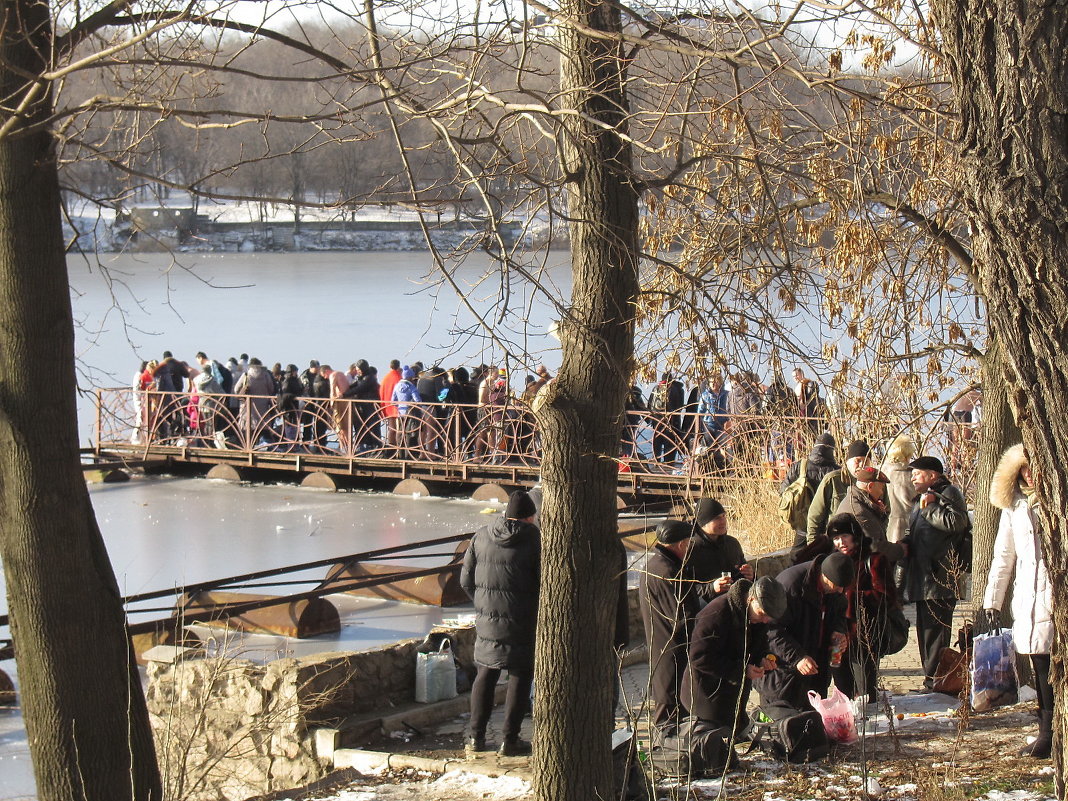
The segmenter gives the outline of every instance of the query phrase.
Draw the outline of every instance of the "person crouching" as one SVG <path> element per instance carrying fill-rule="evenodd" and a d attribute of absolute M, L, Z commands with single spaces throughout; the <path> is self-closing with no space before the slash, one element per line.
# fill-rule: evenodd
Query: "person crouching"
<path fill-rule="evenodd" d="M 787 705 L 799 710 L 809 708 L 807 693 L 812 689 L 825 696 L 831 680 L 831 667 L 839 664 L 847 642 L 846 604 L 843 591 L 855 581 L 854 560 L 842 553 L 835 552 L 786 569 L 776 578 L 786 593 L 786 612 L 768 628 L 769 651 L 777 657 L 777 669 L 766 673 L 757 685 L 763 705 Z"/>
<path fill-rule="evenodd" d="M 775 668 L 775 661 L 768 658 L 766 625 L 782 617 L 786 610 L 787 597 L 781 585 L 771 577 L 763 577 L 754 582 L 743 579 L 734 582 L 728 591 L 705 606 L 697 616 L 689 650 L 689 659 L 682 687 L 682 700 L 689 714 L 718 728 L 733 729 L 732 737 L 745 730 L 748 720 L 746 710 L 752 683 Z"/>

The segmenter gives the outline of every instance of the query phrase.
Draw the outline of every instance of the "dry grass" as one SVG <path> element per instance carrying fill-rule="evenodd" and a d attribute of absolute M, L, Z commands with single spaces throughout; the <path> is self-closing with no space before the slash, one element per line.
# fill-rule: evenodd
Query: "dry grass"
<path fill-rule="evenodd" d="M 759 479 L 738 479 L 733 482 L 724 484 L 719 498 L 727 509 L 731 525 L 731 532 L 742 544 L 746 554 L 762 554 L 788 547 L 794 542 L 794 531 L 779 518 L 778 509 L 779 497 L 778 482 Z"/>

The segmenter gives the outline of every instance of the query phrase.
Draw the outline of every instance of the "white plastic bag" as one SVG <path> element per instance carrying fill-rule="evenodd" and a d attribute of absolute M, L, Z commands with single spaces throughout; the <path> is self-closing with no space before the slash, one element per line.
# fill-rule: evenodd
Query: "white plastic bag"
<path fill-rule="evenodd" d="M 973 657 L 971 669 L 971 704 L 975 711 L 982 712 L 998 706 L 1018 703 L 1018 682 L 1016 672 L 1015 648 L 1013 643 L 1011 629 L 1000 629 L 989 633 L 975 636 L 973 644 Z"/>
<path fill-rule="evenodd" d="M 851 744 L 859 740 L 852 703 L 848 697 L 836 686 L 834 690 L 826 700 L 822 699 L 819 694 L 814 691 L 809 691 L 808 696 L 811 705 L 821 716 L 828 739 L 832 741 L 844 744 Z"/>
<path fill-rule="evenodd" d="M 415 701 L 422 703 L 430 703 L 457 697 L 456 670 L 450 642 L 446 637 L 441 643 L 438 651 L 427 653 L 416 653 Z"/>

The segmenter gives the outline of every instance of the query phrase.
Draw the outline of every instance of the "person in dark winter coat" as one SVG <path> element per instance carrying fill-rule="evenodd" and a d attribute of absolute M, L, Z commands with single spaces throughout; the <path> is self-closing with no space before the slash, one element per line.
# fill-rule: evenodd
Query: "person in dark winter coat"
<path fill-rule="evenodd" d="M 534 524 L 537 508 L 527 492 L 517 491 L 511 494 L 504 516 L 476 533 L 465 555 L 460 580 L 463 589 L 474 602 L 476 638 L 474 656 L 478 671 L 471 690 L 471 717 L 465 747 L 470 753 L 488 750 L 485 738 L 487 723 L 493 708 L 495 688 L 503 669 L 510 672 L 500 755 L 515 756 L 530 754 L 530 744 L 519 739 L 521 723 L 528 710 L 533 676 L 537 612 L 540 584 L 540 532 Z"/>
<path fill-rule="evenodd" d="M 725 509 L 715 498 L 705 498 L 699 503 L 693 525 L 693 541 L 687 561 L 688 574 L 691 579 L 699 584 L 698 593 L 706 601 L 725 593 L 735 579 L 742 578 L 752 581 L 754 576 L 752 567 L 748 564 L 739 541 L 727 533 L 727 519 Z"/>
<path fill-rule="evenodd" d="M 785 704 L 799 710 L 809 708 L 807 694 L 810 689 L 825 695 L 830 683 L 832 663 L 845 651 L 847 636 L 845 590 L 854 580 L 854 565 L 850 558 L 840 553 L 834 553 L 785 569 L 777 578 L 787 597 L 786 613 L 768 628 L 769 651 L 777 657 L 777 669 L 766 673 L 757 686 L 764 704 Z"/>
<path fill-rule="evenodd" d="M 834 451 L 836 443 L 834 437 L 828 433 L 823 433 L 816 440 L 806 459 L 806 478 L 814 496 L 817 488 L 826 475 L 840 469 L 840 465 L 836 462 Z M 798 478 L 803 460 L 799 459 L 789 467 L 785 478 L 780 487 L 780 495 Z M 802 548 L 806 543 L 808 532 L 804 529 L 797 529 L 795 533 L 795 539 L 793 547 L 797 549 Z"/>
<path fill-rule="evenodd" d="M 856 578 L 846 589 L 846 616 L 850 640 L 840 665 L 832 670 L 832 676 L 837 687 L 851 699 L 864 696 L 869 703 L 877 701 L 877 682 L 879 654 L 872 648 L 880 639 L 887 622 L 889 610 L 899 605 L 893 574 L 893 563 L 882 553 L 874 551 L 873 544 L 855 518 L 846 514 L 837 514 L 828 523 L 828 536 L 832 541 L 835 550 L 853 559 Z"/>
<path fill-rule="evenodd" d="M 353 411 L 354 444 L 358 452 L 378 448 L 381 444 L 381 438 L 379 434 L 380 425 L 378 415 L 378 400 L 380 390 L 376 368 L 372 367 L 364 358 L 356 361 L 356 380 L 351 383 L 346 397 L 354 399 Z"/>
<path fill-rule="evenodd" d="M 743 731 L 748 721 L 746 711 L 751 685 L 776 666 L 768 658 L 766 625 L 785 614 L 786 596 L 781 585 L 770 577 L 764 577 L 753 583 L 743 579 L 735 582 L 728 591 L 704 607 L 696 618 L 689 649 L 688 663 L 682 686 L 682 701 L 689 714 L 720 728 L 734 727 L 734 733 Z"/>
<path fill-rule="evenodd" d="M 685 563 L 691 543 L 691 527 L 687 522 L 675 520 L 662 522 L 657 529 L 657 542 L 647 561 L 640 578 L 639 600 L 649 653 L 650 696 L 653 706 L 652 733 L 653 739 L 670 734 L 676 729 L 681 718 L 680 687 L 685 669 L 693 622 L 700 607 L 695 584 L 685 576 Z"/>
<path fill-rule="evenodd" d="M 908 560 L 906 582 L 907 598 L 916 603 L 916 628 L 919 650 L 925 673 L 924 687 L 932 690 L 938 665 L 939 651 L 949 645 L 952 620 L 958 594 L 958 583 L 970 566 L 959 563 L 955 546 L 959 544 L 971 525 L 966 501 L 961 491 L 945 478 L 941 461 L 935 457 L 923 456 L 910 463 L 913 484 L 918 494 L 908 521 L 908 533 L 902 542 L 906 547 Z"/>

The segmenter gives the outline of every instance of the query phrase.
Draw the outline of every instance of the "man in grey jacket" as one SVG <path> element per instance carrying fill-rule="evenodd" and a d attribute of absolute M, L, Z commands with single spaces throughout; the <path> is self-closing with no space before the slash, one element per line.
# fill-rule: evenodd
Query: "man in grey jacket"
<path fill-rule="evenodd" d="M 958 583 L 971 566 L 962 564 L 958 551 L 971 527 L 966 500 L 961 491 L 946 479 L 941 461 L 934 457 L 924 456 L 911 461 L 912 482 L 918 493 L 908 520 L 908 533 L 903 541 L 908 559 L 906 590 L 908 600 L 916 602 L 916 625 L 919 651 L 925 674 L 924 687 L 932 689 L 941 649 L 949 645 L 952 619 L 958 595 Z"/>

